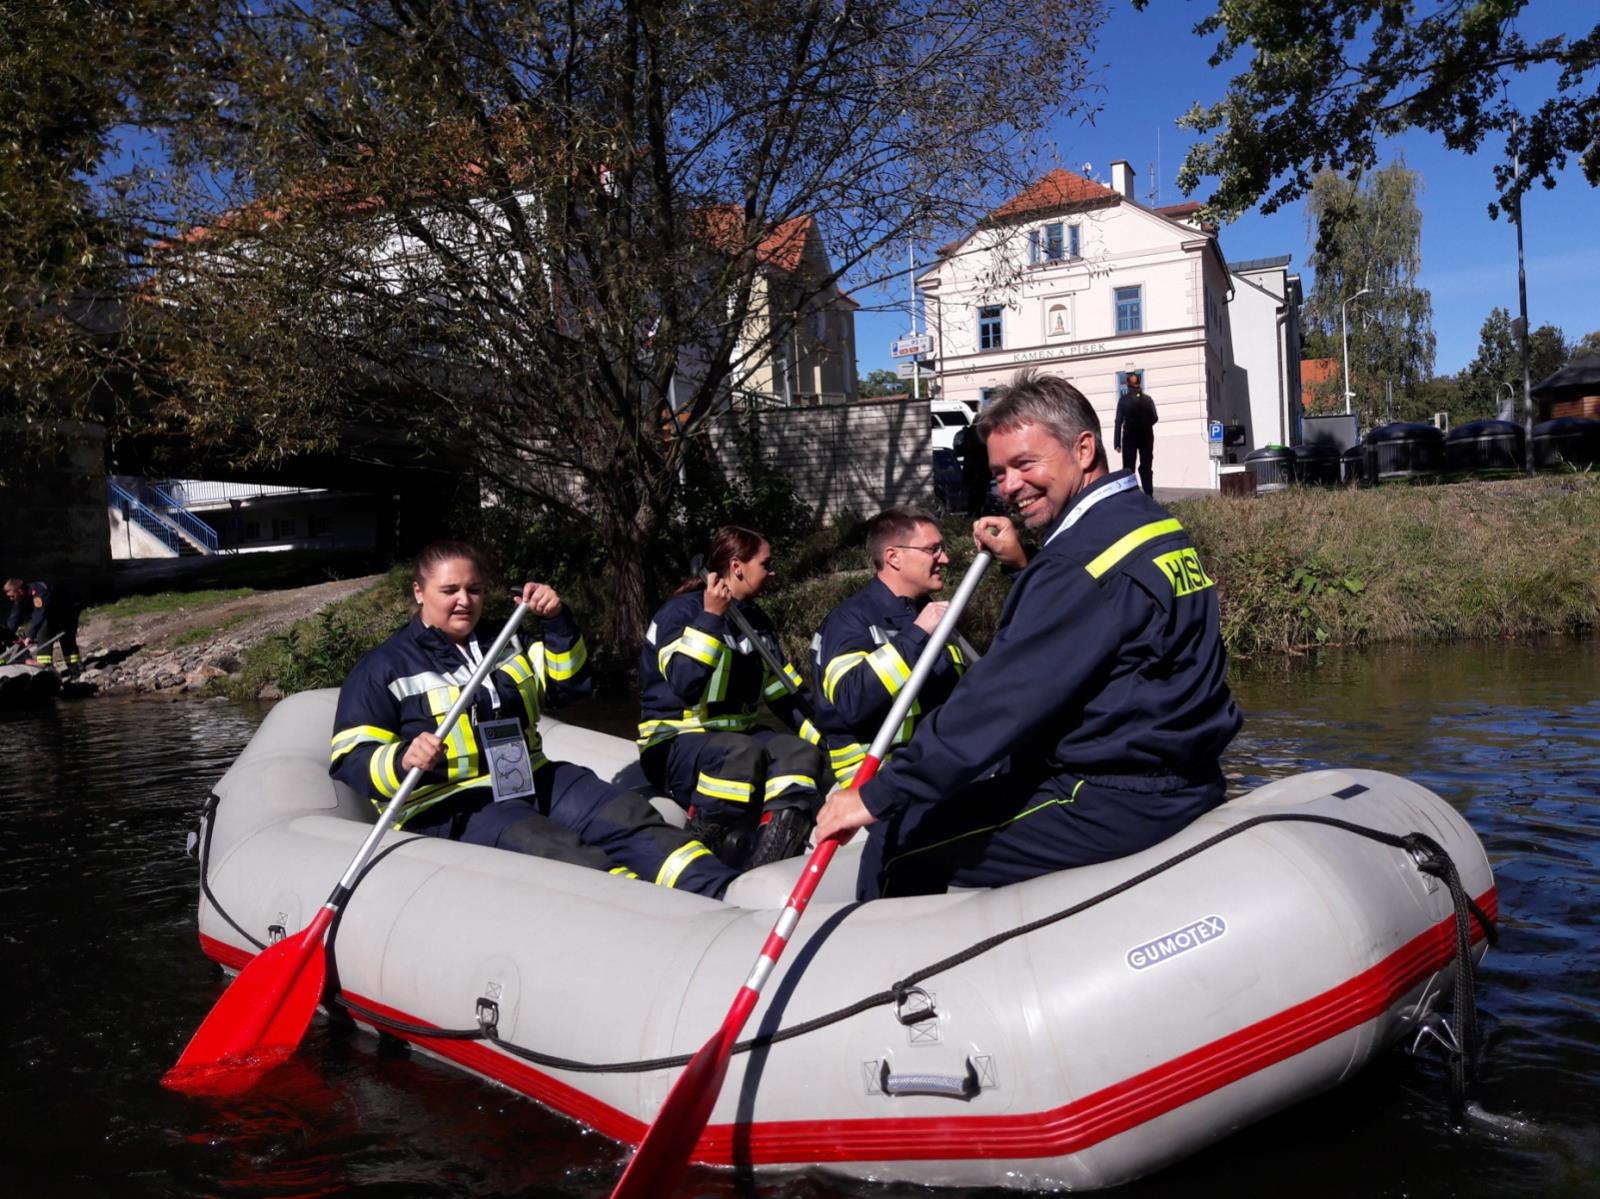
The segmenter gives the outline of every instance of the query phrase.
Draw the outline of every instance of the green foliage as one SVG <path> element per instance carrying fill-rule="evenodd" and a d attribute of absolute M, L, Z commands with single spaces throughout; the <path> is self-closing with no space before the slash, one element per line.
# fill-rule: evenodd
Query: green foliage
<path fill-rule="evenodd" d="M 1520 34 L 1516 19 L 1530 0 L 1414 0 L 1401 4 L 1375 4 L 1365 0 L 1334 0 L 1314 5 L 1222 1 L 1194 29 L 1214 48 L 1209 61 L 1214 68 L 1241 56 L 1244 65 L 1230 81 L 1225 98 L 1209 106 L 1196 104 L 1179 123 L 1208 137 L 1191 148 L 1177 178 L 1186 194 L 1215 177 L 1208 204 L 1219 218 L 1231 221 L 1256 206 L 1268 213 L 1308 192 L 1317 174 L 1330 169 L 1354 178 L 1376 166 L 1381 141 L 1413 128 L 1434 134 L 1453 150 L 1477 151 L 1493 133 L 1506 135 L 1495 175 L 1500 194 L 1489 208 L 1494 216 L 1537 182 L 1553 188 L 1554 174 L 1574 155 L 1590 184 L 1600 186 L 1600 144 L 1594 137 L 1595 76 L 1600 68 L 1600 26 L 1532 43 Z M 1507 74 L 1534 72 L 1546 98 L 1529 113 L 1519 113 L 1503 91 Z"/>
<path fill-rule="evenodd" d="M 340 686 L 360 656 L 410 619 L 414 606 L 410 593 L 410 566 L 396 566 L 376 585 L 338 602 L 249 648 L 244 654 L 239 672 L 221 682 L 224 692 L 234 699 L 253 699 L 267 683 L 275 685 L 284 694 L 315 688 Z"/>
<path fill-rule="evenodd" d="M 1397 417 L 1413 418 L 1424 414 L 1407 408 L 1406 401 L 1432 373 L 1435 346 L 1430 291 L 1416 285 L 1421 263 L 1420 177 L 1398 160 L 1358 185 L 1328 170 L 1314 178 L 1307 207 L 1314 247 L 1311 264 L 1316 276 L 1304 309 L 1306 323 L 1326 346 L 1338 345 L 1341 357 L 1347 328 L 1352 403 L 1366 428 L 1389 419 L 1388 383 L 1399 400 Z M 1321 410 L 1343 410 L 1341 373 L 1334 408 L 1328 409 L 1328 387 L 1321 388 Z"/>
<path fill-rule="evenodd" d="M 188 629 L 168 639 L 167 643 L 171 648 L 191 644 L 209 639 L 228 629 L 236 627 L 253 618 L 253 614 L 247 611 L 234 613 L 212 624 Z"/>
<path fill-rule="evenodd" d="M 859 398 L 871 398 L 905 393 L 907 389 L 904 380 L 900 379 L 896 371 L 880 368 L 869 372 L 865 379 L 858 380 L 857 393 Z"/>

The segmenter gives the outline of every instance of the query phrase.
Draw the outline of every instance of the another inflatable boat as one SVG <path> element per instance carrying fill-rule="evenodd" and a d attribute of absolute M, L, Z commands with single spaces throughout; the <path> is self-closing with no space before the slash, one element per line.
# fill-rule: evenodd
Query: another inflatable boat
<path fill-rule="evenodd" d="M 52 669 L 17 664 L 0 666 L 0 710 L 22 708 L 45 702 L 54 697 L 61 691 L 60 676 Z"/>
<path fill-rule="evenodd" d="M 1275 782 L 1222 806 L 1168 842 L 1126 859 L 993 890 L 853 904 L 856 847 L 838 854 L 748 1028 L 758 1043 L 737 1055 L 694 1160 L 961 1187 L 1085 1189 L 1130 1181 L 1337 1082 L 1438 1016 L 1458 974 L 1458 935 L 1478 958 L 1497 904 L 1489 863 L 1471 828 L 1435 794 L 1391 774 L 1357 770 L 1315 772 Z M 401 832 L 391 835 L 334 929 L 328 1005 L 625 1142 L 637 1143 L 682 1067 L 721 1021 L 801 867 L 801 858 L 743 875 L 723 903 L 610 874 Z M 225 967 L 238 970 L 268 940 L 303 928 L 347 866 L 374 817 L 372 808 L 325 773 L 336 691 L 299 694 L 278 704 L 217 788 L 202 839 L 201 948 Z M 545 720 L 546 750 L 628 785 L 644 785 L 630 742 Z"/>

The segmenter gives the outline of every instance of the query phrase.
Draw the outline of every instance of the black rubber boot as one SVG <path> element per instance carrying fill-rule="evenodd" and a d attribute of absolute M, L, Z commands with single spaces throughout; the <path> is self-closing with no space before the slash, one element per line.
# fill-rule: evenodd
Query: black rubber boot
<path fill-rule="evenodd" d="M 746 869 L 753 869 L 798 855 L 805 850 L 814 822 L 804 809 L 799 807 L 787 807 L 764 815 L 757 840 Z"/>
<path fill-rule="evenodd" d="M 689 818 L 684 831 L 691 838 L 701 842 L 724 863 L 736 869 L 745 869 L 744 860 L 751 849 L 752 837 L 741 814 L 733 820 L 714 820 L 696 811 Z"/>

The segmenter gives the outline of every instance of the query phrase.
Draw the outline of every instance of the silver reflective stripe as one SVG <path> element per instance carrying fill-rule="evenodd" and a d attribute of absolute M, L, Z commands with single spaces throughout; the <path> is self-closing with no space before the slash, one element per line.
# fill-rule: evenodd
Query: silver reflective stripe
<path fill-rule="evenodd" d="M 1104 487 L 1090 495 L 1070 511 L 1067 516 L 1050 535 L 1046 540 L 1045 545 L 1076 523 L 1095 505 L 1111 496 L 1131 489 L 1139 485 L 1138 478 L 1132 474 L 1116 483 Z"/>
<path fill-rule="evenodd" d="M 389 692 L 398 700 L 426 694 L 430 690 L 454 686 L 459 687 L 471 678 L 471 667 L 464 666 L 448 675 L 430 671 L 395 679 L 388 686 Z"/>

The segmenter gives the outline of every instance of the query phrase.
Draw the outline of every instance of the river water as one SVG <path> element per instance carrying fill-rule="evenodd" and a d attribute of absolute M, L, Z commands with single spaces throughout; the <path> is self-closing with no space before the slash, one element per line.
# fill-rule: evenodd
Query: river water
<path fill-rule="evenodd" d="M 5 1037 L 0 1138 L 11 1194 L 62 1196 L 606 1196 L 623 1151 L 524 1100 L 422 1057 L 381 1049 L 371 1037 L 340 1035 L 319 1019 L 296 1058 L 232 1107 L 177 1096 L 156 1085 L 223 985 L 195 944 L 196 867 L 181 851 L 198 802 L 253 732 L 262 714 L 217 702 L 65 702 L 0 722 L 0 837 Z M 1227 763 L 1241 787 L 1322 765 L 1368 766 L 1407 774 L 1446 797 L 1480 832 L 1497 873 L 1504 936 L 1481 970 L 1478 995 L 1487 1049 L 1478 1099 L 1483 1115 L 1452 1127 L 1440 1061 L 1394 1052 L 1334 1091 L 1237 1134 L 1184 1163 L 1118 1192 L 1129 1199 L 1192 1195 L 1401 1196 L 1600 1195 L 1600 641 L 1564 640 L 1336 655 L 1241 673 L 1234 687 L 1250 718 Z M 903 1199 L 929 1191 L 797 1177 L 760 1186 L 772 1199 Z M 695 1193 L 717 1197 L 750 1193 L 728 1175 L 700 1173 Z"/>

